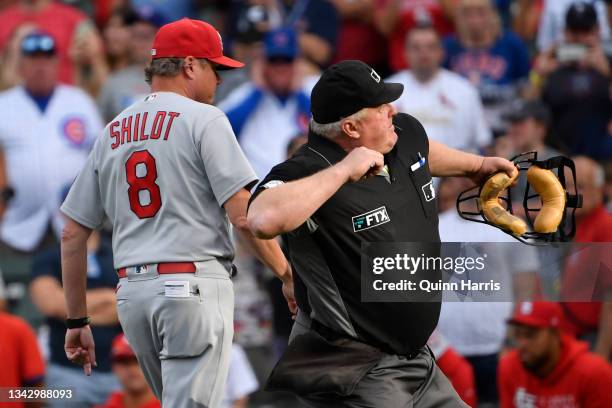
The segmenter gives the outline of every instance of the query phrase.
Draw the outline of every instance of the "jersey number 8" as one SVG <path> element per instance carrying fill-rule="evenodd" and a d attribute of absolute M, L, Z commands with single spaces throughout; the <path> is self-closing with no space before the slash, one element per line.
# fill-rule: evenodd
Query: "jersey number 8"
<path fill-rule="evenodd" d="M 154 217 L 162 205 L 160 189 L 156 183 L 157 177 L 157 171 L 155 158 L 150 154 L 148 150 L 134 151 L 125 163 L 127 184 L 129 184 L 128 193 L 131 210 L 141 219 Z M 147 191 L 149 196 L 149 203 L 145 205 L 141 204 L 140 195 L 140 191 Z M 144 176 L 138 177 L 136 168 L 140 165 L 146 169 Z"/>

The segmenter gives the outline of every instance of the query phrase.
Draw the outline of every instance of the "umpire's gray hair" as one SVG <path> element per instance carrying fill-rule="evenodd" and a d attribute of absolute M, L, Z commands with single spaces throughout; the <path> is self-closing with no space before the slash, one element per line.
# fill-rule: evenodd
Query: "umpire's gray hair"
<path fill-rule="evenodd" d="M 364 108 L 349 116 L 338 121 L 327 124 L 320 124 L 313 119 L 310 120 L 309 126 L 311 131 L 328 139 L 332 140 L 337 138 L 342 134 L 342 130 L 341 125 L 342 121 L 346 119 L 359 120 L 364 116 L 365 112 L 365 108 Z"/>
<path fill-rule="evenodd" d="M 152 81 L 154 75 L 160 76 L 171 77 L 177 76 L 181 71 L 184 64 L 184 58 L 160 58 L 158 59 L 154 59 L 146 66 L 144 70 L 145 76 L 145 81 L 150 85 Z"/>

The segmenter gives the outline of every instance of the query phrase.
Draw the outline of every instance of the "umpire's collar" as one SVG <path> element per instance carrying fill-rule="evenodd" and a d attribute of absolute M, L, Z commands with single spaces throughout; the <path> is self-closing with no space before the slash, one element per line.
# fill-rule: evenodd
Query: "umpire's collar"
<path fill-rule="evenodd" d="M 335 164 L 343 159 L 348 153 L 339 145 L 335 142 L 325 137 L 311 131 L 309 131 L 307 147 L 311 152 L 321 156 L 328 162 L 330 166 Z"/>

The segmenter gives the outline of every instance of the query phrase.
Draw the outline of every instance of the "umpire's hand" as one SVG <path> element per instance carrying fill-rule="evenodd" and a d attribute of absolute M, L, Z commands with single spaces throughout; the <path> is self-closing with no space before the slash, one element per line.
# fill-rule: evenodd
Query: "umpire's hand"
<path fill-rule="evenodd" d="M 354 149 L 341 161 L 336 165 L 345 172 L 349 181 L 354 182 L 377 174 L 384 168 L 384 156 L 380 153 L 362 146 Z"/>
<path fill-rule="evenodd" d="M 91 376 L 92 368 L 97 366 L 95 355 L 95 346 L 92 333 L 89 325 L 84 326 L 84 327 L 72 329 L 67 329 L 65 340 L 65 352 L 68 359 L 72 362 L 82 366 L 86 375 Z"/>
<path fill-rule="evenodd" d="M 498 157 L 483 157 L 479 169 L 475 172 L 467 176 L 478 185 L 480 185 L 492 174 L 502 171 L 507 173 L 510 178 L 513 178 L 518 172 L 518 170 L 514 163 L 504 158 Z"/>

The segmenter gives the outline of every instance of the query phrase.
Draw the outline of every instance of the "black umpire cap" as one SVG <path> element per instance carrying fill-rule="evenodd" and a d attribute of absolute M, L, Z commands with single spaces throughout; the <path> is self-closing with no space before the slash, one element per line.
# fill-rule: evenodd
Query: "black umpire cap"
<path fill-rule="evenodd" d="M 403 85 L 398 83 L 385 83 L 374 69 L 361 61 L 353 60 L 348 60 L 337 63 L 326 69 L 312 90 L 311 99 L 311 110 L 314 121 L 320 124 L 333 123 L 351 115 L 366 107 L 374 107 L 391 102 L 399 98 L 403 91 Z"/>

